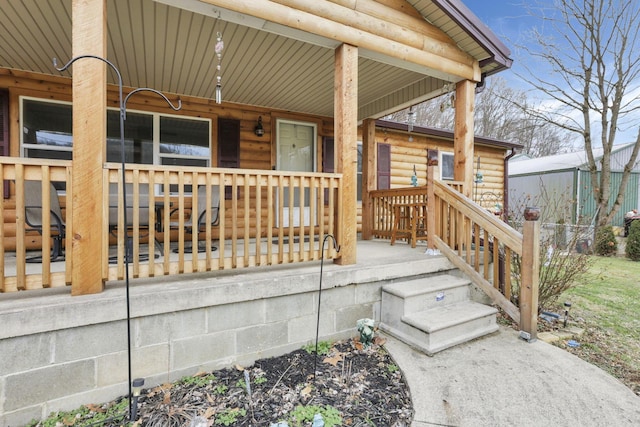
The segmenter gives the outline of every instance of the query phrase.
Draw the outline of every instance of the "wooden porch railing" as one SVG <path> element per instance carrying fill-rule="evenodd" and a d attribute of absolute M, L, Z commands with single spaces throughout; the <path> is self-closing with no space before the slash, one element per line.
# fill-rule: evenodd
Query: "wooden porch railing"
<path fill-rule="evenodd" d="M 124 231 L 128 231 L 130 238 L 131 265 L 133 277 L 146 277 L 320 260 L 323 235 L 339 233 L 338 215 L 341 176 L 337 174 L 305 173 L 208 168 L 187 168 L 135 165 L 127 165 L 126 182 L 134 206 L 128 227 L 124 227 L 123 214 L 119 219 L 119 226 L 115 227 L 117 235 L 116 253 L 103 260 L 105 280 L 116 280 L 124 278 Z M 199 233 L 186 233 L 185 224 L 191 214 L 198 211 L 198 198 L 191 195 L 197 185 L 212 189 L 205 199 L 205 224 Z M 118 211 L 122 210 L 122 182 L 120 165 L 109 164 L 105 171 L 105 182 L 118 188 Z M 220 196 L 218 224 L 210 225 L 216 214 L 211 207 L 211 196 L 217 192 Z M 109 238 L 109 228 L 105 211 L 104 236 L 104 249 L 113 251 L 113 237 Z M 155 207 L 141 210 L 140 194 L 148 194 Z M 325 258 L 336 258 L 339 254 L 326 248 Z M 104 204 L 107 210 L 109 195 L 105 189 Z M 305 201 L 301 209 L 299 200 Z M 212 250 L 212 240 L 216 249 Z"/>
<path fill-rule="evenodd" d="M 339 227 L 337 214 L 340 204 L 337 195 L 341 179 L 339 174 L 299 173 L 253 170 L 161 167 L 157 166 L 129 165 L 126 174 L 126 182 L 134 206 L 128 227 L 123 227 L 124 219 L 121 212 L 118 226 L 114 227 L 117 238 L 116 253 L 111 256 L 111 264 L 103 260 L 105 280 L 116 280 L 124 278 L 124 231 L 128 231 L 130 237 L 131 271 L 134 277 L 148 277 L 216 270 L 319 260 L 321 255 L 322 237 L 326 234 L 337 234 Z M 122 179 L 119 165 L 111 164 L 105 170 L 105 182 L 118 188 L 118 211 L 122 210 Z M 204 206 L 204 221 L 199 233 L 189 233 L 185 226 L 190 215 L 199 210 L 198 206 Z M 220 196 L 218 224 L 211 224 L 216 214 L 211 207 L 211 199 L 217 191 Z M 104 237 L 104 249 L 114 251 L 105 212 Z M 200 201 L 194 188 L 203 186 L 211 190 Z M 324 258 L 336 258 L 338 254 L 329 249 Z M 155 194 L 141 204 L 141 194 Z M 104 205 L 107 210 L 109 195 L 105 189 Z M 304 206 L 300 209 L 299 200 L 304 200 Z"/>
<path fill-rule="evenodd" d="M 341 174 L 279 172 L 275 171 L 127 165 L 124 187 L 120 164 L 107 164 L 104 170 L 103 219 L 96 222 L 103 240 L 103 255 L 96 257 L 96 263 L 100 263 L 104 280 L 122 280 L 125 276 L 125 254 L 129 252 L 129 272 L 132 279 L 216 270 L 311 261 L 320 259 L 324 234 L 332 234 L 338 237 L 342 229 L 339 221 Z M 71 162 L 0 157 L 0 176 L 12 183 L 14 198 L 0 204 L 0 213 L 4 220 L 0 235 L 4 242 L 6 230 L 15 230 L 15 254 L 0 244 L 0 293 L 67 285 L 71 283 L 72 255 L 71 246 L 72 226 L 70 213 L 72 209 Z M 64 262 L 51 262 L 52 233 L 49 225 L 50 217 L 44 215 L 42 236 L 25 226 L 24 180 L 41 182 L 43 211 L 49 211 L 49 184 L 53 182 L 63 190 L 59 192 L 66 229 Z M 190 214 L 203 210 L 203 224 L 199 231 L 190 233 Z M 211 207 L 216 191 L 220 196 L 218 220 L 214 221 L 216 213 Z M 42 262 L 27 263 L 33 249 L 39 253 L 42 248 Z M 204 200 L 191 196 L 197 187 L 207 188 Z M 125 225 L 122 196 L 123 188 L 127 191 L 127 221 Z M 340 257 L 332 247 L 326 247 L 324 259 Z"/>
<path fill-rule="evenodd" d="M 64 189 L 59 199 L 66 199 L 66 212 L 70 212 L 72 205 L 72 198 L 63 194 L 71 194 L 71 161 L 49 160 L 45 162 L 35 159 L 0 157 L 0 175 L 4 181 L 9 181 L 15 190 L 14 206 L 11 210 L 11 202 L 5 202 L 4 185 L 0 187 L 2 194 L 0 205 L 0 215 L 3 219 L 3 225 L 0 229 L 0 239 L 3 243 L 0 247 L 0 292 L 6 292 L 64 286 L 71 282 L 72 255 L 70 250 L 66 251 L 64 262 L 52 262 L 51 255 L 54 233 L 51 228 L 52 219 L 50 215 L 42 215 L 42 234 L 30 229 L 26 222 L 25 213 L 25 181 L 35 181 L 40 183 L 41 202 L 42 212 L 50 212 L 51 206 L 51 183 L 55 183 L 59 188 Z M 64 248 L 71 248 L 72 226 L 70 216 L 66 214 L 65 228 Z M 37 254 L 27 252 L 36 245 L 41 250 L 41 259 L 37 262 L 27 262 Z M 15 247 L 15 254 L 5 250 L 5 245 Z M 13 238 L 15 242 L 8 242 Z M 7 261 L 14 256 L 13 260 Z"/>
<path fill-rule="evenodd" d="M 420 186 L 418 187 L 407 187 L 384 190 L 375 190 L 370 192 L 371 206 L 372 204 L 370 223 L 372 227 L 371 233 L 373 237 L 380 238 L 391 238 L 395 221 L 396 220 L 393 206 L 399 204 L 427 204 L 427 200 L 428 186 Z M 460 191 L 463 183 L 455 181 L 448 181 L 448 185 Z"/>
<path fill-rule="evenodd" d="M 520 329 L 528 334 L 527 339 L 536 339 L 538 303 L 539 233 L 537 218 L 526 221 L 522 234 L 445 183 L 433 179 L 433 188 L 429 192 L 428 214 L 427 221 L 428 245 L 444 254 L 516 322 L 520 325 Z M 511 269 L 513 257 L 521 257 L 522 265 L 519 280 L 519 289 L 514 290 L 514 274 Z M 517 298 L 519 307 L 514 303 Z"/>
<path fill-rule="evenodd" d="M 427 198 L 427 186 L 412 187 L 383 190 L 375 190 L 370 192 L 372 208 L 371 213 L 372 235 L 377 238 L 391 238 L 394 224 L 396 219 L 393 206 L 397 204 L 424 203 L 426 206 Z"/>
<path fill-rule="evenodd" d="M 462 194 L 462 182 L 429 180 L 427 186 L 374 191 L 370 193 L 372 206 L 371 216 L 372 236 L 379 238 L 391 238 L 395 221 L 395 204 L 424 204 L 427 208 L 427 220 L 426 229 L 429 249 L 438 250 L 445 255 L 515 321 L 532 338 L 536 337 L 538 303 L 539 227 L 536 221 L 526 221 L 523 235 L 503 221 Z M 520 277 L 516 278 L 511 269 L 511 262 L 516 257 L 521 257 L 522 263 Z"/>

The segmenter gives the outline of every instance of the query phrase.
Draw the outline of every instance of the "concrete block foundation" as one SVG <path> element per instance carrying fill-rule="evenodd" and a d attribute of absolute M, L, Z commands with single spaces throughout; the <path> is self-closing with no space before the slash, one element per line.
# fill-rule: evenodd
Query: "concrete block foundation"
<path fill-rule="evenodd" d="M 145 377 L 145 387 L 150 387 L 185 376 L 240 364 L 247 366 L 260 358 L 278 356 L 315 341 L 320 263 L 312 262 L 302 265 L 227 271 L 168 279 L 132 280 L 130 286 L 132 369 L 133 377 Z M 0 295 L 0 414 L 0 426 L 10 427 L 22 426 L 31 420 L 47 417 L 51 411 L 75 409 L 82 404 L 106 402 L 128 393 L 126 298 L 124 283 L 108 283 L 104 292 L 92 295 L 72 297 L 68 288 L 24 292 L 17 295 Z M 388 282 L 454 268 L 444 257 L 427 257 L 420 251 L 411 256 L 404 254 L 395 259 L 366 260 L 347 267 L 325 262 L 320 314 L 320 340 L 334 340 L 357 336 L 356 319 L 367 317 L 380 321 L 381 285 Z"/>

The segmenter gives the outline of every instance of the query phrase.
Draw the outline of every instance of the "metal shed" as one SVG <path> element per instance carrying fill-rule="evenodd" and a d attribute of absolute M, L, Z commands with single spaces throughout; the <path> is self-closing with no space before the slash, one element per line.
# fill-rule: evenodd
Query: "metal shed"
<path fill-rule="evenodd" d="M 586 152 L 584 150 L 532 159 L 513 158 L 509 163 L 508 179 L 510 192 L 509 197 L 513 200 L 521 200 L 529 197 L 533 200 L 540 199 L 543 192 L 547 192 L 544 199 L 570 206 L 570 218 L 561 218 L 565 221 L 569 220 L 575 225 L 580 217 L 592 218 L 595 214 L 596 206 L 593 196 L 593 189 L 588 168 Z M 632 171 L 622 207 L 611 222 L 613 226 L 623 226 L 623 217 L 626 212 L 632 209 L 637 209 L 640 205 L 640 162 L 637 162 Z M 611 184 L 613 189 L 609 203 L 613 205 L 622 176 L 622 171 L 633 149 L 634 143 L 616 146 L 611 154 Z M 594 149 L 594 155 L 598 166 L 603 153 L 603 149 Z M 547 222 L 557 222 L 559 218 L 544 217 L 545 206 L 540 206 L 542 210 L 543 220 Z"/>

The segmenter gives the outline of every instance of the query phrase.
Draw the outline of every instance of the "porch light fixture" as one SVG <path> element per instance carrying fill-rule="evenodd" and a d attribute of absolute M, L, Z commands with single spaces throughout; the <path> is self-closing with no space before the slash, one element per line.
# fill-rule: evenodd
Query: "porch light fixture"
<path fill-rule="evenodd" d="M 260 115 L 258 118 L 257 124 L 255 127 L 254 132 L 256 136 L 261 137 L 264 135 L 264 129 L 262 123 L 262 119 Z"/>
<path fill-rule="evenodd" d="M 140 395 L 145 382 L 144 378 L 135 378 L 131 384 L 132 388 L 132 393 L 133 399 L 131 407 L 131 412 L 130 421 L 135 422 L 137 415 L 137 401 Z"/>

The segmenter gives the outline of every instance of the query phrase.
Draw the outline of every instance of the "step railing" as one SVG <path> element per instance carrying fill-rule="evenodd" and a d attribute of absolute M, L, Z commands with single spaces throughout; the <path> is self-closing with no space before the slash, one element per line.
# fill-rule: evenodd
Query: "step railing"
<path fill-rule="evenodd" d="M 512 319 L 518 323 L 526 338 L 531 339 L 536 338 L 538 301 L 539 241 L 539 227 L 535 208 L 525 213 L 526 220 L 521 234 L 490 212 L 484 209 L 444 182 L 430 178 L 428 192 L 427 225 L 428 249 L 438 250 L 445 255 L 479 287 Z M 516 257 L 520 258 L 521 271 L 513 271 L 512 262 Z"/>

